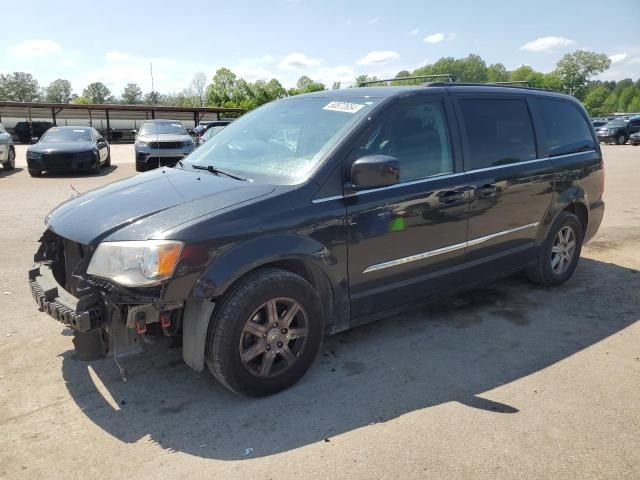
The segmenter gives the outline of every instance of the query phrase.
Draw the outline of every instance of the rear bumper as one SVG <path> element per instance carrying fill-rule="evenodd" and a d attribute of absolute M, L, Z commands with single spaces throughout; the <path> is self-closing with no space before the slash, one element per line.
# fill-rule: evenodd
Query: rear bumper
<path fill-rule="evenodd" d="M 65 290 L 56 280 L 51 270 L 47 265 L 44 264 L 29 270 L 29 284 L 32 295 L 40 310 L 45 312 L 68 327 L 80 332 L 85 332 L 99 328 L 104 324 L 104 313 L 99 293 L 87 288 L 83 293 L 82 298 L 77 298 Z"/>
<path fill-rule="evenodd" d="M 594 237 L 598 230 L 601 224 L 604 215 L 605 205 L 603 201 L 600 201 L 595 203 L 590 206 L 588 222 L 587 230 L 585 231 L 584 244 Z"/>

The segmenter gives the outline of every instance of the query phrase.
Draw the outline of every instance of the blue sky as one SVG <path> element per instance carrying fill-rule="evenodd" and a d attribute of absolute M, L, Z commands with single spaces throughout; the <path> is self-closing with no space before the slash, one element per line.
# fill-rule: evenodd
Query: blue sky
<path fill-rule="evenodd" d="M 524 64 L 549 72 L 563 54 L 581 48 L 608 54 L 614 62 L 611 69 L 602 76 L 607 79 L 640 78 L 640 31 L 637 0 L 619 0 L 613 4 L 600 1 L 535 0 L 530 2 L 488 2 L 458 0 L 454 2 L 405 1 L 269 0 L 239 0 L 208 2 L 126 1 L 109 0 L 105 2 L 32 0 L 20 3 L 10 0 L 0 0 L 0 12 L 17 15 L 16 21 L 4 21 L 0 41 L 0 72 L 25 71 L 32 73 L 44 85 L 57 78 L 69 78 L 78 94 L 90 81 L 104 81 L 117 96 L 126 82 L 137 82 L 145 92 L 150 90 L 149 62 L 153 61 L 156 91 L 177 92 L 186 87 L 195 72 L 202 71 L 209 77 L 222 65 L 248 80 L 278 78 L 286 87 L 294 85 L 300 75 L 306 74 L 329 85 L 336 80 L 348 85 L 358 73 L 392 76 L 402 69 L 411 70 L 444 56 L 464 56 L 476 52 L 489 63 L 502 62 L 509 70 Z"/>

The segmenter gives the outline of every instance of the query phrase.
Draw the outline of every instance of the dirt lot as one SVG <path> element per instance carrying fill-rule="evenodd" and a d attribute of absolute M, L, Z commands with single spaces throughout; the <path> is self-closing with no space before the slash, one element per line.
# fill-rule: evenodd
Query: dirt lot
<path fill-rule="evenodd" d="M 640 148 L 605 146 L 607 214 L 598 235 L 585 250 L 575 275 L 566 285 L 555 289 L 538 288 L 517 277 L 478 289 L 401 318 L 393 318 L 327 339 L 317 363 L 302 381 L 291 390 L 265 400 L 242 399 L 226 391 L 206 374 L 197 374 L 181 362 L 180 352 L 156 345 L 145 355 L 126 359 L 130 382 L 123 384 L 111 359 L 86 364 L 74 360 L 70 333 L 46 315 L 37 311 L 27 287 L 26 276 L 47 211 L 74 193 L 133 175 L 133 145 L 113 146 L 113 168 L 96 177 L 85 175 L 30 178 L 25 168 L 0 173 L 0 389 L 0 478 L 14 479 L 203 478 L 421 478 L 595 478 L 640 479 L 640 219 Z M 24 147 L 18 147 L 18 167 L 24 167 Z"/>

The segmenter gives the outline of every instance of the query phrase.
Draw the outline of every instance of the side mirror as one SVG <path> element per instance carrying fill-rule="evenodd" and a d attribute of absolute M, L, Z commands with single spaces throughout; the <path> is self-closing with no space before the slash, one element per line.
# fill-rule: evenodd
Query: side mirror
<path fill-rule="evenodd" d="M 353 163 L 351 170 L 351 181 L 353 190 L 359 190 L 389 186 L 399 183 L 400 175 L 399 160 L 393 157 L 384 155 L 373 155 L 360 158 Z"/>
<path fill-rule="evenodd" d="M 39 141 L 39 137 L 31 137 L 31 143 L 37 143 Z"/>

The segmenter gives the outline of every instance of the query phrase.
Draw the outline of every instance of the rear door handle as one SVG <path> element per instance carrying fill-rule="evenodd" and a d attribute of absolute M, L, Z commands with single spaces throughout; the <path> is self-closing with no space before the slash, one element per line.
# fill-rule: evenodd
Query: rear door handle
<path fill-rule="evenodd" d="M 486 197 L 494 196 L 497 192 L 497 188 L 495 184 L 486 184 L 475 188 L 475 191 L 477 196 Z"/>
<path fill-rule="evenodd" d="M 465 199 L 465 192 L 463 191 L 449 190 L 451 191 L 445 191 L 438 194 L 441 203 L 450 204 Z"/>

